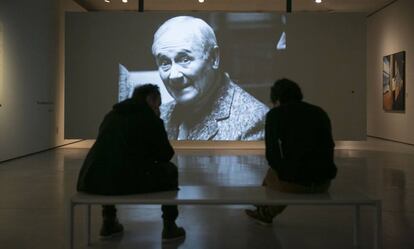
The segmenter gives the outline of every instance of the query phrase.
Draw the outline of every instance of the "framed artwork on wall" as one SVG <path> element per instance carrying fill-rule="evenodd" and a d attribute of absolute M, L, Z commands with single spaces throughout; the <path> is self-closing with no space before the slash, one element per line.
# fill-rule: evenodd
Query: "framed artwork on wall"
<path fill-rule="evenodd" d="M 406 86 L 405 77 L 405 50 L 400 52 L 389 55 L 383 56 L 383 110 L 391 112 L 405 112 L 405 84 Z"/>

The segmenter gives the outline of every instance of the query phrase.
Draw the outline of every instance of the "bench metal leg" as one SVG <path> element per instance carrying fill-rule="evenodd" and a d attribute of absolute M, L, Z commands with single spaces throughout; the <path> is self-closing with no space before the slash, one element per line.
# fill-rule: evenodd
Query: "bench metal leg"
<path fill-rule="evenodd" d="M 358 205 L 355 205 L 354 221 L 353 226 L 354 224 L 353 233 L 353 243 L 354 247 L 358 248 L 359 246 L 359 242 L 360 224 L 360 205 L 356 204 Z"/>
<path fill-rule="evenodd" d="M 91 206 L 92 205 L 88 204 L 87 203 L 86 216 L 87 227 L 86 230 L 87 246 L 90 246 L 91 244 Z"/>
<path fill-rule="evenodd" d="M 374 248 L 377 249 L 382 249 L 382 239 L 383 241 L 382 235 L 383 231 L 382 230 L 382 208 L 381 201 L 377 201 L 375 205 L 375 211 L 374 226 L 375 224 L 374 231 Z"/>
<path fill-rule="evenodd" d="M 66 233 L 67 231 L 66 238 L 66 248 L 71 249 L 75 248 L 74 247 L 74 208 L 75 206 L 70 200 L 67 209 L 67 222 Z"/>

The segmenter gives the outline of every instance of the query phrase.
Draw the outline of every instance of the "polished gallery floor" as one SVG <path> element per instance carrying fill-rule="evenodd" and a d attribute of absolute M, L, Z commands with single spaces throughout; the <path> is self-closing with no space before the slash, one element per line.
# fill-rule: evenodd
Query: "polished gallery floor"
<path fill-rule="evenodd" d="M 241 249 L 284 248 L 305 249 L 322 248 L 335 249 L 352 248 L 352 231 L 353 211 L 352 207 L 336 206 L 301 206 L 289 207 L 283 214 L 276 218 L 272 227 L 264 227 L 247 218 L 243 211 L 247 206 L 181 206 L 178 223 L 187 229 L 187 239 L 181 243 L 162 244 L 160 239 L 162 226 L 159 206 L 130 206 L 119 206 L 119 217 L 126 230 L 122 236 L 107 240 L 101 240 L 98 235 L 100 224 L 100 208 L 97 206 L 92 209 L 92 244 L 90 248 L 145 249 L 158 248 L 219 249 L 234 248 Z M 88 150 L 83 142 L 0 164 L 0 249 L 59 249 L 64 247 L 65 213 L 65 202 L 75 191 L 77 175 Z M 383 232 L 384 249 L 414 249 L 414 146 L 373 139 L 361 142 L 338 142 L 335 154 L 335 158 L 339 171 L 337 178 L 333 183 L 331 191 L 339 191 L 344 188 L 352 188 L 383 200 Z M 177 150 L 174 161 L 179 167 L 181 185 L 207 185 L 234 186 L 259 185 L 267 167 L 262 150 L 217 150 Z M 372 208 L 364 207 L 361 211 L 361 248 L 373 248 L 373 223 L 374 213 Z M 85 248 L 85 209 L 79 206 L 76 211 L 76 219 L 75 248 Z"/>

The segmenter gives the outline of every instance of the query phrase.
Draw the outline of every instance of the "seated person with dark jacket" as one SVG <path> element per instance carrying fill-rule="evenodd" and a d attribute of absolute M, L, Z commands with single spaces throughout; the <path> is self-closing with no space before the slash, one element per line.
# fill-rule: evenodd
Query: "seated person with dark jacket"
<path fill-rule="evenodd" d="M 271 90 L 271 98 L 274 108 L 267 113 L 265 127 L 265 136 L 266 158 L 270 167 L 268 170 L 263 182 L 264 186 L 281 192 L 300 193 L 319 193 L 326 192 L 330 185 L 331 180 L 336 176 L 337 170 L 334 161 L 334 142 L 332 136 L 330 120 L 326 112 L 319 107 L 302 101 L 303 97 L 300 87 L 293 81 L 286 79 L 282 79 L 275 82 Z M 262 224 L 268 225 L 272 224 L 273 218 L 284 210 L 287 206 L 257 206 L 255 210 L 246 210 L 246 214 Z"/>
<path fill-rule="evenodd" d="M 95 143 L 90 150 L 84 162 L 79 175 L 77 186 L 77 190 L 93 194 L 112 195 L 119 195 L 143 193 L 172 190 L 178 190 L 178 171 L 176 166 L 170 161 L 174 154 L 174 150 L 170 144 L 160 115 L 159 107 L 161 103 L 160 92 L 156 85 L 147 84 L 136 88 L 131 98 L 114 105 L 112 110 L 106 115 L 99 128 L 99 133 Z M 163 242 L 185 237 L 185 229 L 177 227 L 175 221 L 178 215 L 178 207 L 173 205 L 162 205 L 162 216 L 164 224 L 162 235 Z M 103 219 L 100 235 L 106 237 L 123 232 L 123 226 L 118 222 L 115 205 L 104 205 L 102 213 Z"/>

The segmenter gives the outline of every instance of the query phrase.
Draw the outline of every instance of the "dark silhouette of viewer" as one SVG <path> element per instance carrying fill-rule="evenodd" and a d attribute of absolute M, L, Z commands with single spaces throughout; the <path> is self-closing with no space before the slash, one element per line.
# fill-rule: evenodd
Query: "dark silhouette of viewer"
<path fill-rule="evenodd" d="M 271 89 L 271 100 L 274 106 L 267 114 L 265 126 L 265 136 L 266 158 L 270 167 L 263 181 L 263 185 L 267 187 L 281 192 L 300 193 L 322 193 L 328 190 L 332 179 L 336 176 L 337 170 L 334 160 L 334 142 L 332 136 L 330 120 L 326 112 L 319 107 L 302 101 L 303 97 L 300 87 L 293 81 L 286 79 L 282 79 L 275 82 Z M 257 206 L 255 210 L 245 210 L 248 216 L 265 225 L 271 225 L 274 217 L 281 213 L 287 206 Z"/>
<path fill-rule="evenodd" d="M 174 154 L 174 150 L 170 144 L 160 115 L 159 108 L 161 101 L 158 85 L 146 84 L 135 89 L 132 98 L 123 101 L 114 105 L 112 110 L 106 115 L 99 128 L 99 133 L 95 143 L 90 150 L 84 162 L 79 175 L 77 186 L 77 190 L 88 193 L 106 195 L 121 195 L 153 192 L 171 190 L 178 190 L 178 171 L 176 166 L 170 161 Z M 174 205 L 162 205 L 163 228 L 162 235 L 163 241 L 175 240 L 185 237 L 185 230 L 174 223 L 178 215 L 178 208 Z M 104 205 L 102 210 L 103 222 L 100 232 L 101 237 L 107 237 L 123 232 L 123 227 L 117 219 L 115 205 Z"/>

